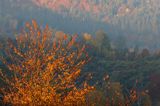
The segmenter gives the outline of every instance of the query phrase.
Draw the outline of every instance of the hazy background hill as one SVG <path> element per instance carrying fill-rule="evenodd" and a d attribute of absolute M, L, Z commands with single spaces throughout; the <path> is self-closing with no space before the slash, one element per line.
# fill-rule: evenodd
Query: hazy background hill
<path fill-rule="evenodd" d="M 127 46 L 131 47 L 138 46 L 141 48 L 149 48 L 153 50 L 160 47 L 160 43 L 159 41 L 160 37 L 159 33 L 160 25 L 160 1 L 158 0 L 112 0 L 73 0 L 75 1 L 69 0 L 51 0 L 49 3 L 49 0 L 0 0 L 0 33 L 8 32 L 7 36 L 8 35 L 12 35 L 11 32 L 15 33 L 23 26 L 25 22 L 30 20 L 34 18 L 41 24 L 48 24 L 52 27 L 56 29 L 61 30 L 67 33 L 77 33 L 81 34 L 85 32 L 91 33 L 93 36 L 97 30 L 102 29 L 106 32 L 112 41 L 116 43 L 117 39 L 125 39 Z"/>

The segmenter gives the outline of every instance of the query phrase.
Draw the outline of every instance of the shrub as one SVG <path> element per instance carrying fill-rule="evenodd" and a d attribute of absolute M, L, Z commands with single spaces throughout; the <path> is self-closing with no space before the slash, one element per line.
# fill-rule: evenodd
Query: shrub
<path fill-rule="evenodd" d="M 61 105 L 65 106 L 70 105 L 85 105 L 85 95 L 91 91 L 94 88 L 85 82 L 80 86 L 78 88 L 76 84 L 76 79 L 80 76 L 81 68 L 85 65 L 89 58 L 86 53 L 84 53 L 85 46 L 80 47 L 75 41 L 76 37 L 75 35 L 70 38 L 69 39 L 66 35 L 62 37 L 64 38 L 58 40 L 54 38 L 52 30 L 47 26 L 47 24 L 45 28 L 40 28 L 37 23 L 33 19 L 32 24 L 26 22 L 26 26 L 20 35 L 17 36 L 15 41 L 11 40 L 8 40 L 7 45 L 5 49 L 5 55 L 8 57 L 2 57 L 1 55 L 1 60 L 9 70 L 11 74 L 10 76 L 6 74 L 1 71 L 1 78 L 8 85 L 1 89 L 3 94 L 3 103 L 9 103 L 13 105 L 53 105 L 57 106 Z"/>

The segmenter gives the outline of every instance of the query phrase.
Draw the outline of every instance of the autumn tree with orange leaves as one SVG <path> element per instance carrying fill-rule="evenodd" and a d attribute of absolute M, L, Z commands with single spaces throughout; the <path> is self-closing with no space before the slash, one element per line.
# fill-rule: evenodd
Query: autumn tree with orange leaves
<path fill-rule="evenodd" d="M 1 60 L 5 65 L 11 73 L 10 76 L 4 73 L 4 69 L 0 71 L 1 79 L 5 82 L 7 86 L 1 89 L 3 95 L 3 101 L 6 105 L 9 103 L 13 105 L 43 105 L 62 106 L 60 105 L 67 106 L 73 105 L 80 106 L 85 105 L 85 95 L 94 89 L 94 87 L 88 85 L 85 81 L 81 86 L 77 87 L 76 83 L 76 79 L 80 76 L 81 69 L 86 63 L 89 59 L 87 55 L 84 51 L 85 51 L 85 46 L 80 46 L 75 40 L 77 36 L 73 36 L 68 38 L 65 34 L 62 39 L 58 39 L 58 40 L 54 38 L 52 30 L 47 26 L 47 24 L 45 28 L 40 28 L 37 23 L 33 19 L 32 24 L 26 22 L 26 26 L 20 35 L 17 36 L 15 41 L 11 40 L 8 40 L 7 45 L 5 49 L 5 53 L 6 57 L 1 56 Z"/>

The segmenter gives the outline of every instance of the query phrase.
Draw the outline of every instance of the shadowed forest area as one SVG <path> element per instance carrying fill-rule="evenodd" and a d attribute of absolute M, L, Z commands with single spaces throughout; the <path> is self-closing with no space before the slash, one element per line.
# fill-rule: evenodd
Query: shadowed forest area
<path fill-rule="evenodd" d="M 74 0 L 76 1 L 68 0 L 45 0 L 0 0 L 0 105 L 5 106 L 21 106 L 25 105 L 34 106 L 160 106 L 160 63 L 159 22 L 159 0 L 127 0 L 111 0 Z"/>

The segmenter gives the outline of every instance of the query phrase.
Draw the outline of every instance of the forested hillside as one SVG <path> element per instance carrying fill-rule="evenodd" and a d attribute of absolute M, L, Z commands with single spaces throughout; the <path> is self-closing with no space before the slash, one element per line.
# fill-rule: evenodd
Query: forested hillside
<path fill-rule="evenodd" d="M 0 105 L 4 104 L 6 105 L 10 104 L 15 105 L 19 104 L 28 105 L 45 105 L 43 104 L 59 106 L 95 106 L 160 106 L 160 80 L 160 29 L 160 0 L 0 0 Z"/>
<path fill-rule="evenodd" d="M 25 21 L 33 19 L 33 18 L 42 23 L 50 23 L 51 26 L 58 29 L 73 34 L 71 33 L 78 32 L 76 33 L 88 32 L 93 35 L 99 28 L 105 30 L 110 37 L 115 43 L 117 38 L 123 37 L 126 41 L 127 46 L 131 47 L 138 46 L 141 48 L 145 47 L 149 48 L 153 50 L 159 47 L 160 43 L 159 42 L 159 33 L 160 23 L 159 18 L 160 14 L 159 9 L 160 4 L 159 0 L 128 0 L 130 1 L 122 0 L 119 1 L 115 0 L 110 1 L 108 0 L 77 0 L 73 1 L 69 0 L 60 0 L 56 1 L 42 0 L 1 0 L 0 19 L 1 24 L 0 27 L 0 31 L 7 30 L 14 30 L 18 28 L 22 27 Z"/>

